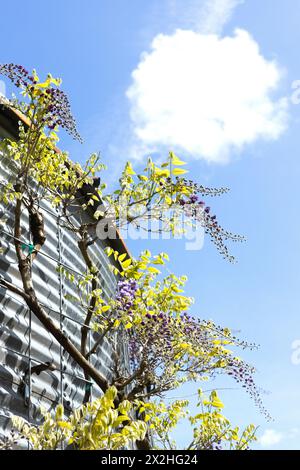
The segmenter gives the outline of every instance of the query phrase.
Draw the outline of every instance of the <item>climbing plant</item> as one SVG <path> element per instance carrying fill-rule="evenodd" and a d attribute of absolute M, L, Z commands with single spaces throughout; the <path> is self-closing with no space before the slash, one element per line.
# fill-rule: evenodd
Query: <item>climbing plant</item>
<path fill-rule="evenodd" d="M 24 67 L 13 64 L 0 65 L 0 74 L 5 75 L 21 92 L 21 99 L 15 98 L 2 104 L 22 114 L 18 140 L 6 138 L 1 143 L 1 149 L 10 159 L 13 169 L 10 180 L 5 182 L 1 197 L 3 202 L 12 206 L 14 214 L 13 230 L 15 250 L 22 287 L 17 286 L 0 276 L 0 286 L 22 298 L 44 327 L 83 370 L 85 378 L 94 382 L 104 394 L 104 398 L 90 404 L 90 389 L 86 390 L 83 406 L 79 412 L 75 411 L 66 421 L 62 419 L 63 410 L 58 408 L 59 419 L 45 415 L 45 423 L 40 427 L 32 427 L 15 419 L 18 428 L 34 447 L 55 448 L 61 440 L 68 440 L 80 448 L 117 448 L 124 445 L 124 439 L 142 441 L 142 446 L 150 447 L 149 430 L 158 428 L 157 420 L 160 415 L 176 408 L 155 407 L 152 400 L 179 386 L 187 380 L 199 380 L 223 373 L 231 375 L 248 390 L 258 407 L 266 413 L 253 378 L 253 368 L 235 355 L 235 348 L 254 347 L 233 336 L 229 329 L 189 315 L 188 311 L 194 300 L 184 295 L 185 278 L 160 272 L 168 258 L 165 252 L 153 257 L 146 249 L 137 260 L 129 257 L 125 251 L 121 253 L 110 248 L 106 254 L 115 260 L 111 268 L 119 280 L 115 299 L 106 302 L 101 287 L 99 268 L 91 254 L 91 248 L 103 234 L 130 225 L 137 229 L 166 232 L 174 236 L 178 228 L 183 232 L 191 226 L 202 227 L 224 259 L 235 262 L 227 246 L 228 241 L 243 241 L 243 237 L 223 229 L 203 198 L 219 196 L 227 192 L 227 188 L 208 188 L 186 178 L 185 163 L 171 151 L 164 163 L 156 164 L 150 157 L 143 172 L 137 174 L 130 162 L 126 163 L 117 188 L 109 192 L 99 176 L 104 168 L 98 154 L 92 154 L 85 165 L 72 163 L 67 153 L 56 149 L 59 128 L 65 129 L 75 140 L 81 141 L 67 96 L 60 88 L 62 81 L 49 75 L 41 82 L 35 70 L 30 74 Z M 60 273 L 76 286 L 79 295 L 71 299 L 73 303 L 79 303 L 85 311 L 79 349 L 51 318 L 44 308 L 32 280 L 32 268 L 48 237 L 40 204 L 44 199 L 61 211 L 60 223 L 77 237 L 78 247 L 86 267 L 80 281 L 65 268 L 60 267 Z M 212 408 L 216 402 L 213 395 L 205 405 L 207 412 L 190 419 L 196 430 L 191 448 L 205 448 L 225 439 L 232 444 L 239 432 L 230 429 L 229 422 Z M 131 366 L 130 372 L 125 372 L 117 355 L 114 378 L 110 381 L 92 363 L 92 356 L 97 353 L 105 338 L 119 332 L 127 336 Z M 141 419 L 135 420 L 123 413 L 125 402 L 128 410 L 152 407 L 149 420 Z M 23 211 L 28 213 L 27 241 L 22 238 L 21 219 Z M 106 429 L 120 426 L 121 430 L 115 433 L 115 440 L 107 442 Z M 250 427 L 238 440 L 242 449 L 253 431 Z M 99 333 L 91 347 L 87 340 L 90 327 Z M 85 426 L 84 419 L 89 414 L 92 428 Z M 45 428 L 49 430 L 49 436 L 45 438 Z M 87 211 L 90 215 L 90 222 L 85 216 Z M 156 220 L 157 225 L 148 224 Z"/>

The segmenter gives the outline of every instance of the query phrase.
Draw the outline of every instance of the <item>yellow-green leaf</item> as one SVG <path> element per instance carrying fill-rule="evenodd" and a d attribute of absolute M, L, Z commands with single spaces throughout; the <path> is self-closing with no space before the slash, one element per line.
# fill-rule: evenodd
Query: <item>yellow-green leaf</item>
<path fill-rule="evenodd" d="M 172 152 L 170 152 L 170 157 L 173 164 L 173 165 L 177 166 L 186 165 L 187 163 L 181 160 Z"/>
<path fill-rule="evenodd" d="M 189 171 L 184 169 L 178 168 L 174 168 L 172 171 L 173 175 L 174 175 L 176 176 L 185 174 Z"/>
<path fill-rule="evenodd" d="M 160 274 L 160 271 L 156 268 L 150 266 L 148 269 L 148 271 L 154 274 Z"/>
<path fill-rule="evenodd" d="M 109 309 L 110 311 L 110 306 L 108 305 L 106 305 L 102 307 L 101 310 L 103 313 L 108 311 Z"/>
<path fill-rule="evenodd" d="M 120 264 L 122 264 L 122 268 L 124 269 L 128 268 L 131 264 L 132 262 L 130 258 L 128 259 L 122 263 Z"/>

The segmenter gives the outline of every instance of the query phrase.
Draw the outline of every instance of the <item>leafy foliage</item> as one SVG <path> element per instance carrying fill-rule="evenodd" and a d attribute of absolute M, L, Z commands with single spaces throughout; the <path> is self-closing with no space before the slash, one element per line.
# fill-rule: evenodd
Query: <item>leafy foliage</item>
<path fill-rule="evenodd" d="M 212 391 L 209 397 L 205 396 L 201 389 L 198 390 L 198 402 L 197 406 L 200 412 L 191 417 L 188 409 L 189 405 L 189 400 L 176 400 L 169 405 L 162 401 L 158 402 L 153 402 L 141 403 L 139 410 L 145 413 L 145 419 L 149 425 L 153 432 L 155 447 L 159 449 L 177 449 L 178 445 L 172 438 L 172 433 L 183 419 L 191 425 L 193 438 L 186 448 L 190 450 L 248 450 L 250 444 L 256 440 L 256 429 L 254 425 L 249 425 L 242 431 L 237 427 L 233 427 L 228 419 L 222 414 L 223 404 L 215 390 Z"/>
<path fill-rule="evenodd" d="M 191 417 L 188 410 L 189 400 L 176 400 L 169 405 L 162 401 L 155 401 L 145 402 L 138 400 L 131 402 L 125 400 L 115 408 L 114 401 L 117 395 L 116 387 L 111 387 L 102 398 L 82 406 L 65 419 L 63 405 L 58 406 L 54 417 L 49 413 L 43 411 L 43 423 L 38 426 L 32 426 L 19 417 L 13 417 L 12 421 L 15 429 L 12 438 L 15 445 L 19 439 L 25 439 L 34 450 L 55 450 L 64 446 L 68 446 L 77 450 L 117 450 L 125 447 L 130 448 L 138 441 L 142 440 L 148 429 L 152 434 L 153 449 L 175 450 L 180 447 L 172 437 L 172 433 L 184 418 L 192 427 L 192 441 L 186 448 L 190 450 L 248 450 L 250 444 L 256 440 L 256 428 L 252 425 L 248 425 L 241 433 L 238 427 L 232 427 L 231 423 L 221 412 L 224 405 L 219 398 L 216 391 L 212 391 L 207 399 L 199 389 L 199 400 L 198 406 L 201 412 Z M 140 419 L 131 419 L 135 415 L 139 415 Z M 0 448 L 7 448 L 6 441 Z"/>
<path fill-rule="evenodd" d="M 254 425 L 248 425 L 241 433 L 239 427 L 232 427 L 230 421 L 220 412 L 224 406 L 216 391 L 212 391 L 208 399 L 204 397 L 201 389 L 199 392 L 199 401 L 198 406 L 202 408 L 200 413 L 190 418 L 190 422 L 193 426 L 193 440 L 188 449 L 197 450 L 226 450 L 248 450 L 250 443 L 256 440 L 256 429 Z"/>
<path fill-rule="evenodd" d="M 202 196 L 219 196 L 227 192 L 229 188 L 207 188 L 183 177 L 189 171 L 180 167 L 186 164 L 171 151 L 166 161 L 159 166 L 154 163 L 152 159 L 148 158 L 147 165 L 142 173 L 137 174 L 128 161 L 120 179 L 120 188 L 116 189 L 111 195 L 107 195 L 102 198 L 107 204 L 107 208 L 102 211 L 102 216 L 107 216 L 108 212 L 114 215 L 117 226 L 121 227 L 129 223 L 138 229 L 154 232 L 169 232 L 173 235 L 184 233 L 187 227 L 203 227 L 222 256 L 233 263 L 234 257 L 230 254 L 226 245 L 226 240 L 243 241 L 244 237 L 232 233 L 223 229 L 217 221 L 216 216 L 211 214 L 211 208 L 202 200 Z"/>
<path fill-rule="evenodd" d="M 99 450 L 103 449 L 112 450 L 117 450 L 127 446 L 131 446 L 138 440 L 142 440 L 145 436 L 147 428 L 146 424 L 141 420 L 136 420 L 131 417 L 133 406 L 129 401 L 124 400 L 116 408 L 114 402 L 117 395 L 117 389 L 111 386 L 104 395 L 104 396 L 75 410 L 67 419 L 64 419 L 64 409 L 62 405 L 57 406 L 54 418 L 47 412 L 43 412 L 43 424 L 39 426 L 32 426 L 28 424 L 20 417 L 12 417 L 13 424 L 18 431 L 21 438 L 25 438 L 35 450 L 52 450 L 59 449 L 63 443 L 76 449 L 81 450 Z"/>

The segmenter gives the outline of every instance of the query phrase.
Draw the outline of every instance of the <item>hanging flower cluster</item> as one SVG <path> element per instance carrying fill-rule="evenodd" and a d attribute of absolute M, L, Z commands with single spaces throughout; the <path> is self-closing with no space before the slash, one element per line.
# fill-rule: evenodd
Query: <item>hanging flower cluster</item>
<path fill-rule="evenodd" d="M 225 345 L 237 346 L 252 349 L 257 345 L 241 341 L 234 337 L 228 329 L 219 327 L 211 322 L 202 321 L 185 313 L 174 318 L 162 312 L 157 315 L 147 314 L 141 324 L 130 331 L 129 343 L 131 364 L 136 371 L 146 356 L 149 364 L 158 365 L 157 357 L 161 359 L 158 367 L 167 372 L 171 363 L 178 365 L 178 373 L 187 373 L 190 379 L 198 378 L 206 374 L 212 376 L 216 373 L 225 373 L 229 375 L 247 391 L 260 411 L 269 420 L 271 418 L 262 401 L 260 392 L 254 381 L 255 368 L 244 361 L 234 356 L 231 351 L 227 349 Z M 165 377 L 159 374 L 154 380 L 163 381 Z"/>
<path fill-rule="evenodd" d="M 229 188 L 225 187 L 218 188 L 210 187 L 206 187 L 197 183 L 190 179 L 188 181 L 188 179 L 177 176 L 176 179 L 179 184 L 179 185 L 190 188 L 193 194 L 197 194 L 198 193 L 202 195 L 203 196 L 220 196 L 229 192 Z"/>
<path fill-rule="evenodd" d="M 16 64 L 11 63 L 9 64 L 0 64 L 0 74 L 5 76 L 17 87 L 21 87 L 26 88 L 33 85 L 34 83 L 34 77 L 30 75 L 30 74 L 25 68 L 20 65 L 16 65 Z"/>
<path fill-rule="evenodd" d="M 132 308 L 135 297 L 136 292 L 138 288 L 138 285 L 136 281 L 132 279 L 127 280 L 122 280 L 118 282 L 117 289 L 116 299 L 117 305 L 117 309 L 130 315 L 132 312 Z"/>
<path fill-rule="evenodd" d="M 242 360 L 238 358 L 232 358 L 228 363 L 229 370 L 227 375 L 231 375 L 237 383 L 241 384 L 253 400 L 255 404 L 259 410 L 265 417 L 268 421 L 272 420 L 271 415 L 265 407 L 262 400 L 260 391 L 255 383 L 253 374 L 255 373 L 255 368 Z"/>
<path fill-rule="evenodd" d="M 76 122 L 71 112 L 70 104 L 67 95 L 61 90 L 57 88 L 52 88 L 50 87 L 45 90 L 44 95 L 46 105 L 47 105 L 45 118 L 45 124 L 52 130 L 57 127 L 61 127 L 67 131 L 73 138 L 77 140 L 82 141 L 81 137 L 77 130 L 76 126 Z"/>
<path fill-rule="evenodd" d="M 147 313 L 140 324 L 141 328 L 138 328 L 134 331 L 130 331 L 129 338 L 129 344 L 130 360 L 133 370 L 137 369 L 142 361 L 147 349 L 148 359 L 155 357 L 160 357 L 165 356 L 165 353 L 172 350 L 172 321 L 169 315 L 161 311 L 158 315 Z"/>
<path fill-rule="evenodd" d="M 11 64 L 0 64 L 0 74 L 5 76 L 17 87 L 22 89 L 25 95 L 29 96 L 31 102 L 27 108 L 22 107 L 22 112 L 27 111 L 28 118 L 34 121 L 34 124 L 42 123 L 51 130 L 61 127 L 67 131 L 74 139 L 82 140 L 76 128 L 76 122 L 71 112 L 70 104 L 67 95 L 61 90 L 57 88 L 61 83 L 61 79 L 54 79 L 49 73 L 45 82 L 41 83 L 35 71 L 30 74 L 23 66 L 10 63 Z"/>
<path fill-rule="evenodd" d="M 209 235 L 211 240 L 215 245 L 219 252 L 223 257 L 233 263 L 235 259 L 229 252 L 225 242 L 229 240 L 236 242 L 241 242 L 245 240 L 244 236 L 236 235 L 229 231 L 224 230 L 218 222 L 216 215 L 211 214 L 211 208 L 202 200 L 200 198 L 198 192 L 202 195 L 218 196 L 227 192 L 228 188 L 204 188 L 191 180 L 181 179 L 177 178 L 177 184 L 191 188 L 192 192 L 189 196 L 180 198 L 178 202 L 183 209 L 185 215 L 204 227 L 205 233 Z"/>

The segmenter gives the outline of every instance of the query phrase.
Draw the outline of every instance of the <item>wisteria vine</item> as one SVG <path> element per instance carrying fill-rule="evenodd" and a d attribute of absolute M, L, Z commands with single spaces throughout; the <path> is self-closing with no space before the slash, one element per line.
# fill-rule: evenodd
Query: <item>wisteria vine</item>
<path fill-rule="evenodd" d="M 54 88 L 53 85 L 59 86 L 61 82 L 52 78 L 50 74 L 48 76 L 48 81 L 46 80 L 45 84 L 40 84 L 34 71 L 31 75 L 23 66 L 11 63 L 9 64 L 0 64 L 0 74 L 6 76 L 15 86 L 24 90 L 32 100 L 38 98 L 43 105 L 43 116 L 39 118 L 42 123 L 51 130 L 53 130 L 59 127 L 63 128 L 76 140 L 82 141 L 81 137 L 78 131 L 77 132 L 76 122 L 72 114 L 69 100 L 66 94 L 58 88 Z M 29 115 L 30 119 L 32 119 L 32 115 Z M 23 107 L 22 109 L 23 113 L 25 110 Z"/>

